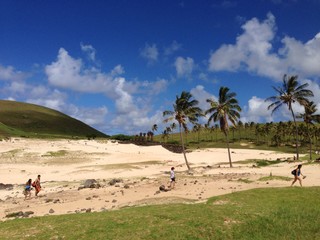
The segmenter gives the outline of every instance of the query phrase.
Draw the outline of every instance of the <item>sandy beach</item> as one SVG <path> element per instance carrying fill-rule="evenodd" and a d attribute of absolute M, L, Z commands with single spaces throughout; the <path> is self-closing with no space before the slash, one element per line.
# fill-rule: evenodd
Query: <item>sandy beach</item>
<path fill-rule="evenodd" d="M 232 149 L 233 168 L 229 167 L 227 149 L 203 149 L 194 151 L 187 154 L 188 159 L 192 169 L 192 174 L 189 174 L 185 165 L 183 155 L 170 152 L 161 146 L 139 146 L 132 144 L 121 144 L 115 141 L 83 140 L 39 140 L 18 138 L 0 142 L 0 182 L 4 187 L 0 191 L 0 217 L 2 221 L 9 219 L 8 214 L 20 212 L 25 213 L 24 217 L 105 211 L 115 210 L 124 207 L 177 202 L 186 203 L 195 203 L 203 201 L 210 197 L 248 189 L 263 187 L 283 187 L 290 186 L 291 181 L 280 180 L 262 181 L 260 179 L 271 175 L 292 178 L 291 171 L 299 162 L 286 161 L 292 159 L 293 155 L 268 151 L 244 149 Z M 304 186 L 320 186 L 319 165 L 305 165 L 302 169 L 303 174 L 308 177 L 302 181 Z M 34 180 L 39 173 L 41 177 L 42 190 L 36 198 L 33 189 L 31 199 L 24 200 L 23 190 L 25 182 L 30 178 Z M 161 185 L 169 186 L 171 166 L 175 168 L 177 182 L 175 189 L 168 191 L 158 191 Z M 280 160 L 280 163 L 264 167 L 256 167 L 252 162 L 244 163 L 242 161 L 251 159 Z M 94 188 L 84 188 L 84 182 L 89 179 L 96 180 Z"/>

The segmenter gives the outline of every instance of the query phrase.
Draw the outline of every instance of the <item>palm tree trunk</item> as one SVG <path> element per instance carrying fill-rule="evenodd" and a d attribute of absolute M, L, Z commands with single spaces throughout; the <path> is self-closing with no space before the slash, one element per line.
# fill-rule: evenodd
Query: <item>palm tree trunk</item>
<path fill-rule="evenodd" d="M 226 133 L 226 138 L 228 153 L 229 162 L 231 169 L 233 166 L 232 165 L 231 156 L 229 142 L 228 133 Z"/>
<path fill-rule="evenodd" d="M 291 110 L 292 116 L 294 121 L 296 134 L 295 134 L 296 136 L 296 140 L 295 138 L 296 142 L 296 159 L 298 162 L 299 158 L 298 143 L 298 129 L 294 113 L 292 107 Z"/>
<path fill-rule="evenodd" d="M 312 158 L 312 138 L 310 132 L 309 125 L 307 122 L 307 133 L 309 140 L 309 159 L 311 162 Z"/>
<path fill-rule="evenodd" d="M 182 131 L 181 128 L 181 124 L 179 124 L 180 137 L 182 149 L 186 165 L 188 169 L 188 171 L 190 171 L 190 167 L 186 156 L 184 144 Z"/>

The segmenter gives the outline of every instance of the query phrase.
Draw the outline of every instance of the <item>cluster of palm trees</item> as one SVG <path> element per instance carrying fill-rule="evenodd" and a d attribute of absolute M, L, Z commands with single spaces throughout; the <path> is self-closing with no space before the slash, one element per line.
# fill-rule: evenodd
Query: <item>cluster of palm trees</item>
<path fill-rule="evenodd" d="M 178 126 L 183 155 L 185 160 L 186 165 L 189 171 L 191 169 L 186 156 L 185 147 L 183 132 L 188 132 L 189 130 L 188 126 L 193 125 L 193 130 L 200 132 L 201 126 L 198 122 L 199 118 L 206 116 L 208 120 L 204 127 L 208 128 L 212 123 L 216 127 L 218 126 L 223 133 L 226 139 L 230 167 L 232 167 L 232 163 L 229 144 L 229 131 L 237 128 L 238 127 L 243 127 L 243 123 L 239 121 L 241 108 L 236 97 L 236 93 L 230 91 L 229 87 L 221 87 L 219 91 L 218 100 L 206 99 L 210 106 L 207 110 L 203 110 L 198 107 L 199 102 L 195 99 L 193 97 L 191 93 L 184 91 L 180 95 L 176 95 L 176 99 L 173 105 L 173 110 L 168 110 L 163 112 L 164 120 L 165 123 L 174 121 L 173 122 L 178 124 L 176 125 L 171 124 L 171 126 L 166 128 L 163 134 L 168 135 L 172 130 L 174 128 Z M 292 115 L 295 128 L 296 145 L 296 159 L 299 159 L 298 142 L 298 126 L 296 120 L 297 117 L 301 118 L 306 122 L 308 126 L 314 122 L 319 122 L 320 116 L 315 113 L 317 110 L 313 102 L 308 99 L 313 96 L 313 92 L 305 88 L 309 85 L 307 83 L 299 85 L 297 80 L 298 76 L 290 76 L 284 75 L 282 87 L 273 87 L 277 94 L 278 95 L 267 98 L 266 101 L 271 103 L 268 107 L 273 113 L 283 105 L 287 106 Z M 293 110 L 293 104 L 297 103 L 303 106 L 306 111 L 302 114 L 296 116 Z M 152 129 L 152 131 L 157 131 L 157 125 L 155 124 Z M 309 139 L 312 137 L 309 133 Z"/>

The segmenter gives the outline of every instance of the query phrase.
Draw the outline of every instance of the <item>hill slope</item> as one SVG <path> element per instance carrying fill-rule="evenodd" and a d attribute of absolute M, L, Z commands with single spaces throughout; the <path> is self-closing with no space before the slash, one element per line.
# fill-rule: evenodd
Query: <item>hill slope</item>
<path fill-rule="evenodd" d="M 104 137 L 108 137 L 105 134 L 95 129 L 80 121 L 62 113 L 48 108 L 32 104 L 12 101 L 0 100 L 0 136 L 9 136 L 48 137 L 85 137 L 89 136 Z"/>

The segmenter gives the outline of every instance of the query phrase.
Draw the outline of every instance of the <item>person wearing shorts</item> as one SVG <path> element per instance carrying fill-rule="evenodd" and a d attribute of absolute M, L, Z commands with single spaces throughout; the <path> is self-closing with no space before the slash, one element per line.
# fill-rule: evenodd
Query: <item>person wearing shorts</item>
<path fill-rule="evenodd" d="M 32 179 L 30 179 L 26 182 L 23 193 L 25 195 L 25 199 L 29 198 L 31 197 L 31 193 L 32 187 L 31 188 L 32 183 Z"/>
<path fill-rule="evenodd" d="M 174 169 L 176 168 L 172 167 L 170 173 L 170 189 L 174 189 L 175 185 L 175 174 Z"/>
<path fill-rule="evenodd" d="M 299 164 L 296 169 L 295 169 L 291 172 L 294 176 L 294 177 L 293 181 L 291 185 L 292 187 L 297 180 L 298 180 L 300 184 L 301 188 L 302 186 L 302 181 L 300 177 L 300 175 L 302 175 L 304 179 L 306 177 L 302 174 L 301 169 L 302 165 L 300 164 Z"/>

